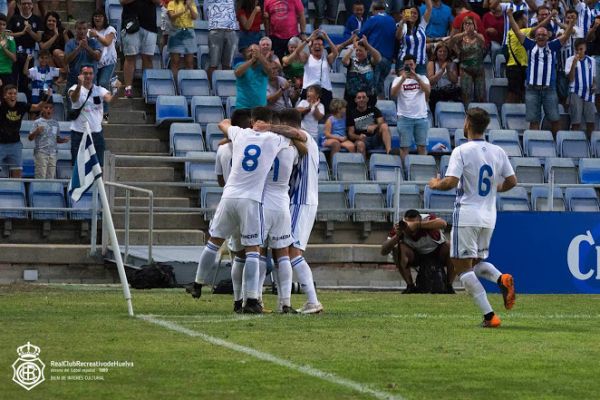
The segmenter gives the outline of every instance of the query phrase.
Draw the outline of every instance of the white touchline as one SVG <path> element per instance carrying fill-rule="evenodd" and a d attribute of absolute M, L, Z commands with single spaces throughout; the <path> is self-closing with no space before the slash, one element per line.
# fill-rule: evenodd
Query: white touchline
<path fill-rule="evenodd" d="M 344 378 L 332 373 L 322 371 L 306 365 L 300 365 L 273 355 L 215 337 L 209 335 L 204 333 L 189 329 L 176 323 L 156 318 L 155 316 L 149 315 L 137 315 L 137 318 L 192 337 L 197 337 L 209 343 L 242 353 L 261 360 L 270 362 L 302 373 L 311 376 L 372 396 L 378 399 L 393 400 L 403 400 L 403 397 L 372 389 L 366 385 Z"/>

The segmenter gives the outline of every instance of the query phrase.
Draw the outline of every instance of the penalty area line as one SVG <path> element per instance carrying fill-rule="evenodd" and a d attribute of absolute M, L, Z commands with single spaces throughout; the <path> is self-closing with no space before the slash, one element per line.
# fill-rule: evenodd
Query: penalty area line
<path fill-rule="evenodd" d="M 190 329 L 170 321 L 163 320 L 151 315 L 137 315 L 137 318 L 142 320 L 191 337 L 197 337 L 208 343 L 241 353 L 245 354 L 254 358 L 272 363 L 301 373 L 310 376 L 368 395 L 381 400 L 404 400 L 403 397 L 385 392 L 372 389 L 365 385 L 339 376 L 333 373 L 322 371 L 307 365 L 300 365 L 268 353 L 244 346 Z"/>

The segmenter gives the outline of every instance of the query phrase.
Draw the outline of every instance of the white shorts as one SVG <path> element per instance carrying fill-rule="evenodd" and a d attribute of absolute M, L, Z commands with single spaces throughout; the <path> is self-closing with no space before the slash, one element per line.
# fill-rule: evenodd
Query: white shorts
<path fill-rule="evenodd" d="M 460 259 L 486 259 L 489 255 L 489 247 L 493 232 L 493 228 L 475 227 L 468 226 L 464 227 L 460 226 L 453 226 L 451 232 L 451 246 L 450 257 Z"/>
<path fill-rule="evenodd" d="M 263 223 L 262 206 L 259 202 L 247 199 L 227 199 L 221 199 L 210 225 L 209 233 L 211 237 L 215 237 L 225 239 L 239 232 L 242 246 L 255 246 L 263 244 Z"/>
<path fill-rule="evenodd" d="M 244 246 L 242 245 L 241 240 L 240 232 L 238 230 L 237 232 L 231 235 L 228 240 L 228 248 L 231 252 L 236 253 L 241 251 L 244 250 Z"/>
<path fill-rule="evenodd" d="M 123 29 L 121 33 L 122 46 L 123 52 L 125 56 L 136 56 L 140 54 L 145 55 L 154 55 L 157 38 L 157 33 L 152 32 L 140 27 L 139 31 L 132 34 L 126 33 Z"/>
<path fill-rule="evenodd" d="M 290 210 L 292 226 L 293 247 L 305 251 L 314 223 L 318 206 L 316 205 L 311 205 L 299 204 L 301 205 L 291 204 L 290 206 Z"/>
<path fill-rule="evenodd" d="M 294 241 L 291 232 L 291 218 L 289 210 L 281 210 L 263 209 L 264 214 L 265 226 L 264 230 L 265 234 L 265 245 L 273 249 L 281 249 L 290 246 Z"/>

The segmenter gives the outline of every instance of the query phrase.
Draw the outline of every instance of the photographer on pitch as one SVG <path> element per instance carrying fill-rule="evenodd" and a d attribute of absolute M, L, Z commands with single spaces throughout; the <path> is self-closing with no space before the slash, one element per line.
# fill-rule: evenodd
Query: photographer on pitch
<path fill-rule="evenodd" d="M 386 255 L 393 251 L 395 263 L 400 273 L 408 285 L 403 294 L 430 292 L 454 294 L 452 283 L 455 277 L 454 270 L 449 257 L 450 249 L 449 244 L 444 235 L 443 230 L 447 225 L 446 221 L 432 214 L 422 215 L 416 210 L 412 209 L 406 211 L 403 219 L 396 224 L 381 247 L 381 254 Z M 445 282 L 433 282 L 441 279 L 422 270 L 425 266 L 429 271 L 443 270 L 444 265 L 446 267 Z M 410 267 L 420 267 L 416 286 L 412 276 Z"/>

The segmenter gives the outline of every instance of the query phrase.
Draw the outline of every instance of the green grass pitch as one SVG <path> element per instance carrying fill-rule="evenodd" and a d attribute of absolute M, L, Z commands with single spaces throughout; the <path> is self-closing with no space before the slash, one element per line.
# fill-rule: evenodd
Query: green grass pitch
<path fill-rule="evenodd" d="M 295 399 L 309 400 L 328 399 L 600 399 L 600 296 L 568 295 L 519 295 L 513 312 L 504 311 L 500 295 L 490 295 L 492 304 L 502 318 L 503 326 L 495 330 L 479 329 L 480 316 L 468 295 L 402 295 L 398 293 L 342 292 L 320 292 L 326 313 L 314 316 L 280 315 L 238 316 L 231 313 L 232 303 L 230 296 L 205 294 L 200 301 L 194 301 L 181 290 L 133 291 L 135 318 L 128 317 L 120 288 L 105 286 L 39 286 L 12 285 L 0 287 L 0 372 L 0 399 Z M 40 359 L 46 364 L 45 381 L 28 392 L 14 383 L 12 364 L 17 358 L 16 348 L 29 341 L 41 348 Z M 94 361 L 127 361 L 135 363 L 132 368 L 111 368 L 106 372 L 96 371 L 87 375 L 102 376 L 103 380 L 55 380 L 62 375 L 77 375 L 51 372 L 50 362 L 63 360 Z M 267 306 L 274 307 L 276 296 L 264 295 Z M 299 308 L 305 297 L 295 294 L 294 302 Z"/>

